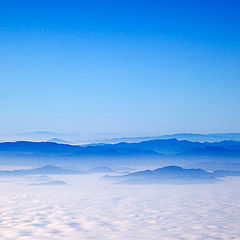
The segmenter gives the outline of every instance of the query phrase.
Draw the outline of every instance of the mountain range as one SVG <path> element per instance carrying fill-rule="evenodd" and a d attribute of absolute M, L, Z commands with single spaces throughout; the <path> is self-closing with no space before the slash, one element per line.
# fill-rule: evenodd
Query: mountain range
<path fill-rule="evenodd" d="M 152 158 L 172 157 L 183 158 L 203 158 L 207 157 L 216 158 L 240 158 L 240 142 L 238 141 L 227 140 L 218 142 L 194 142 L 185 140 L 169 139 L 158 139 L 156 140 L 144 141 L 137 143 L 128 143 L 124 142 L 113 144 L 105 144 L 90 146 L 84 146 L 65 144 L 59 144 L 52 142 L 29 142 L 25 141 L 0 143 L 0 156 L 5 157 L 63 157 L 86 158 L 92 157 L 96 158 L 101 157 L 107 157 L 122 158 L 126 157 L 145 158 L 145 157 Z"/>
<path fill-rule="evenodd" d="M 209 142 L 222 141 L 227 140 L 240 141 L 240 133 L 213 133 L 205 134 L 185 133 L 179 133 L 177 134 L 160 135 L 156 136 L 138 137 L 126 137 L 118 138 L 106 139 L 102 141 L 105 142 L 111 143 L 126 142 L 137 142 L 153 140 L 160 139 L 170 139 L 175 138 L 179 140 L 183 140 L 194 141 L 203 142 L 207 141 Z"/>
<path fill-rule="evenodd" d="M 37 175 L 73 175 L 82 174 L 83 172 L 75 170 L 69 170 L 53 166 L 49 165 L 38 168 L 30 169 L 17 170 L 7 171 L 0 170 L 0 177 L 5 176 L 20 176 Z"/>
<path fill-rule="evenodd" d="M 167 184 L 165 183 L 172 184 L 194 184 L 211 183 L 222 180 L 220 178 L 228 176 L 240 176 L 240 171 L 223 171 L 221 170 L 210 172 L 204 170 L 199 168 L 197 169 L 185 169 L 181 167 L 177 166 L 169 166 L 165 167 L 152 170 L 148 170 L 140 171 L 124 175 L 118 176 L 111 176 L 107 175 L 103 178 L 116 181 L 119 183 L 136 184 L 151 184 L 162 183 Z"/>

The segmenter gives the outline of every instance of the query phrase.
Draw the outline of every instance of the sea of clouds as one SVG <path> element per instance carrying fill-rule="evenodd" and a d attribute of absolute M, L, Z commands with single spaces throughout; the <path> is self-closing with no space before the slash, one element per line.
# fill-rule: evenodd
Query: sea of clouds
<path fill-rule="evenodd" d="M 86 239 L 145 239 L 168 240 L 180 239 L 184 240 L 223 239 L 240 239 L 240 230 L 239 226 L 240 220 L 240 192 L 239 188 L 240 178 L 228 178 L 223 182 L 213 184 L 197 185 L 120 185 L 101 180 L 99 173 L 90 175 L 70 176 L 55 176 L 53 180 L 63 180 L 69 185 L 57 186 L 29 186 L 28 184 L 34 182 L 34 178 L 0 179 L 0 239 L 11 240 L 17 240 L 54 239 L 58 240 L 65 239 L 73 240 Z"/>

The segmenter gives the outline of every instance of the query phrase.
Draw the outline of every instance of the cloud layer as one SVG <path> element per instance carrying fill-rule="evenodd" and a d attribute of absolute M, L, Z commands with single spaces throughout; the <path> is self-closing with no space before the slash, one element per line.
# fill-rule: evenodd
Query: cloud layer
<path fill-rule="evenodd" d="M 206 185 L 175 186 L 171 185 L 149 185 L 139 186 L 116 185 L 98 180 L 100 175 L 91 175 L 89 176 L 65 176 L 60 178 L 70 184 L 66 186 L 26 186 L 26 182 L 13 181 L 7 182 L 0 182 L 2 192 L 0 200 L 0 238 L 8 240 L 17 239 L 42 239 L 71 239 L 75 240 L 84 239 L 184 239 L 200 239 L 240 239 L 239 221 L 240 203 L 239 178 L 229 178 L 224 182 Z"/>

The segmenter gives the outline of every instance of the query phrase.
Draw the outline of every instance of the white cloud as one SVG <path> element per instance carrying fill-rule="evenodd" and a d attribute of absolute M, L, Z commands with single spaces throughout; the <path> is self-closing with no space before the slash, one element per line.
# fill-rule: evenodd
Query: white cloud
<path fill-rule="evenodd" d="M 239 227 L 240 217 L 240 193 L 239 188 L 240 178 L 230 178 L 221 183 L 205 185 L 174 186 L 168 185 L 147 185 L 141 186 L 115 185 L 107 182 L 99 181 L 96 175 L 84 176 L 65 176 L 60 178 L 70 184 L 66 186 L 29 186 L 18 184 L 14 182 L 0 182 L 1 191 L 0 206 L 0 238 L 8 240 L 29 239 L 55 239 L 59 240 L 64 239 L 74 240 L 85 239 L 167 239 L 200 239 L 240 239 L 240 231 Z"/>

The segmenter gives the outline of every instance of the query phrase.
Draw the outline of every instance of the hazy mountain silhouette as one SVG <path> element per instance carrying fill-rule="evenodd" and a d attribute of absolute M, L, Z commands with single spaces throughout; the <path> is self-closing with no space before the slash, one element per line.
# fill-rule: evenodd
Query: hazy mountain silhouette
<path fill-rule="evenodd" d="M 73 145 L 65 144 L 59 144 L 52 142 L 36 142 L 21 141 L 17 142 L 10 142 L 0 143 L 0 155 L 7 157 L 19 157 L 17 156 L 26 157 L 60 157 L 58 156 L 65 157 L 117 157 L 142 156 L 140 157 L 149 156 L 153 157 L 156 156 L 161 156 L 162 154 L 146 149 L 137 149 L 125 147 L 126 148 L 119 148 L 114 145 L 110 144 L 101 146 L 91 146 L 85 147 Z"/>
<path fill-rule="evenodd" d="M 27 184 L 30 186 L 57 186 L 68 185 L 63 181 L 49 181 L 51 182 L 41 183 L 37 183 Z"/>
<path fill-rule="evenodd" d="M 153 184 L 158 183 L 181 184 L 185 184 L 208 183 L 212 183 L 218 181 L 212 173 L 205 171 L 202 169 L 184 169 L 180 167 L 176 166 L 169 166 L 167 167 L 159 168 L 155 170 L 148 170 L 136 172 L 120 176 L 108 176 L 108 175 L 103 178 L 117 181 L 116 180 L 121 183 L 136 184 Z"/>
<path fill-rule="evenodd" d="M 78 174 L 82 174 L 82 172 L 74 170 L 69 170 L 53 166 L 48 165 L 40 168 L 39 168 L 19 170 L 5 171 L 0 171 L 0 176 L 18 176 L 35 175 L 43 175 L 41 174 L 48 175 L 69 175 Z"/>
<path fill-rule="evenodd" d="M 175 138 L 179 140 L 195 141 L 202 142 L 208 141 L 211 142 L 221 141 L 225 140 L 229 140 L 240 141 L 240 133 L 216 133 L 204 134 L 184 133 L 180 133 L 178 134 L 161 135 L 157 136 L 137 137 L 125 137 L 119 138 L 105 139 L 104 142 L 110 142 L 114 143 L 121 142 L 137 142 L 153 140 L 160 139 L 170 139 Z"/>
<path fill-rule="evenodd" d="M 46 142 L 51 142 L 63 144 L 71 144 L 71 142 L 58 138 L 54 138 L 50 139 Z"/>
<path fill-rule="evenodd" d="M 240 158 L 240 142 L 235 141 L 207 142 L 202 143 L 183 140 L 180 141 L 176 139 L 159 139 L 157 140 L 153 140 L 136 143 L 127 143 L 123 142 L 115 144 L 108 144 L 92 146 L 81 146 L 66 144 L 59 144 L 52 142 L 29 142 L 25 141 L 0 143 L 0 156 L 9 157 L 46 157 L 50 158 L 67 157 L 80 157 L 84 158 L 91 157 L 99 157 L 104 158 L 109 157 L 113 158 L 120 157 L 144 158 L 145 157 L 151 158 L 170 157 L 182 157 L 186 158 L 191 157 L 198 157 L 229 158 Z"/>
<path fill-rule="evenodd" d="M 197 148 L 204 148 L 205 144 L 197 142 L 193 142 L 182 140 L 184 141 L 180 141 L 176 139 L 156 139 L 158 140 L 143 141 L 139 143 L 127 143 L 123 142 L 116 144 L 115 143 L 115 147 L 120 148 L 126 148 L 126 147 L 134 149 L 142 149 L 154 151 L 159 153 L 170 154 L 174 154 L 190 150 Z"/>

